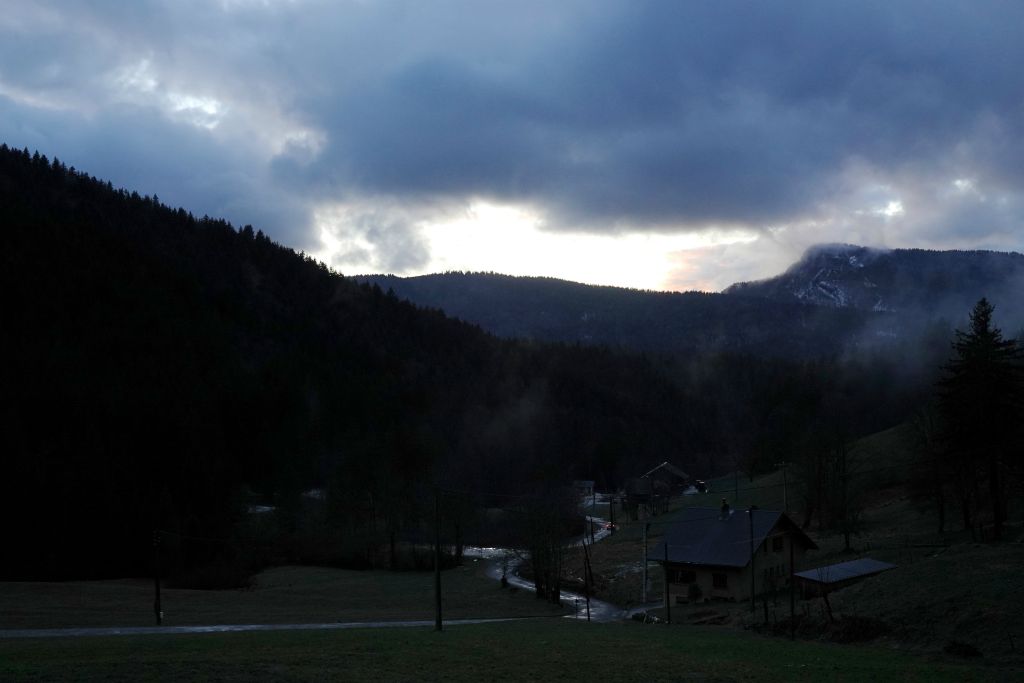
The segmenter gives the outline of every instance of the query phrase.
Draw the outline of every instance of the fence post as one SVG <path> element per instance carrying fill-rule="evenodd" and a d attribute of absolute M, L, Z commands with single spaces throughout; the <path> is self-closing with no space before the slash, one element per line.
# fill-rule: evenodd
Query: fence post
<path fill-rule="evenodd" d="M 439 487 L 435 486 L 435 531 L 434 554 L 434 581 L 435 603 L 435 631 L 443 631 L 442 614 L 441 585 L 441 565 L 440 528 L 441 523 L 440 506 L 440 494 Z"/>

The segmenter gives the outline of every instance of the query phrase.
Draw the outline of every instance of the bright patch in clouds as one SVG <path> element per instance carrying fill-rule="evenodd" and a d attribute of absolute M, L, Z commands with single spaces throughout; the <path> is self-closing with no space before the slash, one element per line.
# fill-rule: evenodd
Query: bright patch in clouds
<path fill-rule="evenodd" d="M 515 275 L 551 276 L 591 284 L 612 285 L 644 289 L 664 289 L 673 266 L 671 256 L 673 252 L 724 243 L 751 241 L 756 237 L 748 232 L 719 233 L 713 232 L 670 234 L 633 232 L 615 235 L 564 233 L 543 230 L 541 219 L 527 211 L 478 202 L 471 206 L 464 217 L 452 221 L 425 225 L 424 232 L 429 240 L 435 259 L 430 270 L 483 270 Z"/>
<path fill-rule="evenodd" d="M 888 218 L 902 215 L 904 211 L 902 202 L 898 200 L 892 200 L 887 203 L 885 207 L 877 210 L 877 213 Z"/>
<path fill-rule="evenodd" d="M 450 215 L 416 223 L 414 228 L 429 252 L 430 259 L 409 269 L 388 270 L 401 276 L 448 271 L 486 271 L 514 275 L 555 277 L 584 283 L 658 290 L 671 287 L 670 277 L 678 268 L 674 255 L 679 252 L 731 244 L 751 243 L 758 238 L 753 231 L 709 231 L 677 234 L 630 232 L 616 235 L 555 232 L 543 229 L 543 219 L 531 210 L 479 201 L 473 203 L 459 215 Z M 367 273 L 379 270 L 380 262 L 374 255 L 380 250 L 374 239 L 374 232 L 357 228 L 363 216 L 350 211 L 336 210 L 318 213 L 322 248 L 314 256 L 348 273 Z"/>

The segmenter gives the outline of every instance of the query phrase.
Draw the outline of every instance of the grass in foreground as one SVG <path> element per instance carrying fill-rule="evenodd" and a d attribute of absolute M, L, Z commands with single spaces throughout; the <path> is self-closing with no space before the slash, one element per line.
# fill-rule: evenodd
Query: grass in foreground
<path fill-rule="evenodd" d="M 880 648 L 855 648 L 773 639 L 722 630 L 633 624 L 587 624 L 561 620 L 537 620 L 450 628 L 439 634 L 426 629 L 388 629 L 321 632 L 287 632 L 0 641 L 0 680 L 80 680 L 129 681 L 152 680 L 428 680 L 451 681 L 535 680 L 754 681 L 957 681 L 1013 679 L 1020 671 L 927 660 Z"/>
<path fill-rule="evenodd" d="M 251 589 L 211 591 L 163 589 L 164 625 L 238 624 L 246 623 L 302 623 L 432 619 L 434 614 L 433 573 L 425 572 L 356 571 L 314 567 L 278 567 L 258 574 Z M 113 581 L 67 582 L 0 582 L 0 629 L 106 626 L 148 626 L 154 624 L 152 581 L 130 579 Z M 442 573 L 443 612 L 447 619 L 549 615 L 562 613 L 558 608 L 534 598 L 530 592 L 501 589 L 499 583 L 485 574 L 485 562 L 467 559 L 466 565 Z"/>

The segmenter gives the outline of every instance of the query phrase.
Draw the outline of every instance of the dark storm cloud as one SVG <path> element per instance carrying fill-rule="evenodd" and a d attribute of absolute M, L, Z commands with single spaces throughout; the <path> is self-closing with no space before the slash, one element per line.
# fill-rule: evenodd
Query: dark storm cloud
<path fill-rule="evenodd" d="M 312 177 L 338 177 L 341 185 L 373 193 L 463 196 L 472 193 L 511 201 L 532 200 L 574 222 L 597 228 L 618 222 L 635 224 L 754 223 L 790 219 L 816 204 L 849 158 L 855 157 L 885 168 L 936 163 L 982 134 L 976 128 L 987 116 L 1016 130 L 1024 81 L 1016 65 L 1024 62 L 1024 44 L 1016 33 L 1024 17 L 1020 6 L 910 2 L 844 5 L 832 3 L 637 3 L 619 7 L 606 22 L 590 22 L 591 33 L 524 49 L 511 44 L 497 68 L 479 65 L 456 45 L 437 45 L 396 68 L 381 68 L 374 78 L 305 102 L 305 112 L 329 133 L 327 150 L 309 172 Z M 970 158 L 972 167 L 994 167 L 999 159 Z"/>
<path fill-rule="evenodd" d="M 990 2 L 644 2 L 514 3 L 436 2 L 148 2 L 32 3 L 14 0 L 0 26 L 0 94 L 8 97 L 0 132 L 11 145 L 37 145 L 109 177 L 148 183 L 163 196 L 200 211 L 225 212 L 232 220 L 266 225 L 279 238 L 303 247 L 316 240 L 310 217 L 317 204 L 344 202 L 406 204 L 399 219 L 369 209 L 352 229 L 380 247 L 410 250 L 395 263 L 424 262 L 412 208 L 459 204 L 473 197 L 534 206 L 548 228 L 602 230 L 699 229 L 710 224 L 758 227 L 812 220 L 839 226 L 830 212 L 847 209 L 851 164 L 865 184 L 898 177 L 922 197 L 921 187 L 967 177 L 1013 195 L 1007 206 L 1017 206 L 1024 135 L 1023 4 Z M 215 98 L 223 109 L 209 120 L 174 109 L 183 94 Z M 973 209 L 960 197 L 940 232 L 948 237 Z M 123 73 L 151 66 L 153 84 L 124 83 Z M 1005 212 L 975 205 L 978 215 L 1013 221 Z M 390 229 L 404 236 L 395 247 Z"/>

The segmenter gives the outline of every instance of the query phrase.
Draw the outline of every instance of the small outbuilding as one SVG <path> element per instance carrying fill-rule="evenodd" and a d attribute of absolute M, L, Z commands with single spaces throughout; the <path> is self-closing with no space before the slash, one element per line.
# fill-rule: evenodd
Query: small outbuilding
<path fill-rule="evenodd" d="M 667 576 L 668 600 L 677 603 L 718 599 L 738 601 L 750 599 L 752 588 L 755 595 L 789 586 L 791 572 L 802 564 L 806 551 L 818 547 L 784 512 L 757 509 L 733 511 L 728 509 L 694 507 L 680 510 L 681 517 L 667 529 L 664 539 L 649 550 L 649 560 L 661 563 Z"/>
<path fill-rule="evenodd" d="M 814 595 L 824 595 L 867 578 L 895 568 L 896 565 L 869 558 L 860 558 L 853 560 L 815 568 L 795 573 L 794 577 L 801 589 L 802 594 L 806 597 Z"/>
<path fill-rule="evenodd" d="M 689 475 L 677 467 L 666 461 L 644 474 L 641 478 L 651 480 L 653 483 L 654 492 L 670 494 L 683 491 L 690 485 L 690 479 Z"/>
<path fill-rule="evenodd" d="M 585 499 L 593 496 L 595 483 L 593 480 L 574 480 L 572 483 L 572 487 L 577 497 Z"/>

